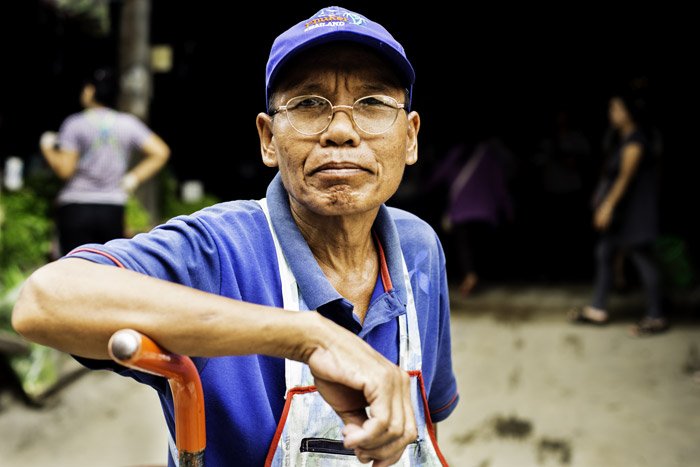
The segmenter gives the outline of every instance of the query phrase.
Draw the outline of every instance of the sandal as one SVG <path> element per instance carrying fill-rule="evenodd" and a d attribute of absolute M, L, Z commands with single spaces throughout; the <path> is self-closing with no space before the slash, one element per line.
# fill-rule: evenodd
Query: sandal
<path fill-rule="evenodd" d="M 590 324 L 598 326 L 603 326 L 609 324 L 609 318 L 607 317 L 601 320 L 591 318 L 587 315 L 585 311 L 585 307 L 573 307 L 567 314 L 568 318 L 571 323 L 580 324 Z"/>
<path fill-rule="evenodd" d="M 630 334 L 634 337 L 645 337 L 655 335 L 666 331 L 670 327 L 666 318 L 657 318 L 645 317 L 635 325 L 630 328 Z"/>

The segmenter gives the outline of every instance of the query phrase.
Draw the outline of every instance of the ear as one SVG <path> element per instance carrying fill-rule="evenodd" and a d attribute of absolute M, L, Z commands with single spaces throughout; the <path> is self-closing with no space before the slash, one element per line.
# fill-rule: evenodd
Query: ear
<path fill-rule="evenodd" d="M 278 165 L 277 155 L 272 128 L 273 122 L 273 118 L 265 113 L 258 113 L 256 120 L 256 124 L 259 136 L 262 160 L 265 165 L 269 167 L 277 167 Z"/>
<path fill-rule="evenodd" d="M 418 158 L 418 134 L 420 127 L 420 118 L 417 112 L 413 111 L 408 114 L 407 129 L 406 163 L 407 165 L 411 165 L 415 164 Z"/>

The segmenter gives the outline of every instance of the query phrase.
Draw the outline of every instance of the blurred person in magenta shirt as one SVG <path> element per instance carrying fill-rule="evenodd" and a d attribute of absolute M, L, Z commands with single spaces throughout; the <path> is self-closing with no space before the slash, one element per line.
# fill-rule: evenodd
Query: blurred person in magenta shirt
<path fill-rule="evenodd" d="M 454 235 L 461 276 L 459 291 L 464 296 L 469 295 L 479 282 L 479 274 L 488 255 L 488 246 L 494 229 L 505 219 L 513 221 L 513 209 L 507 189 L 505 168 L 512 156 L 498 139 L 489 139 L 478 144 L 470 153 L 466 144 L 454 145 L 432 176 L 429 186 L 433 186 L 439 183 L 447 184 L 449 189 L 447 211 L 443 219 L 443 227 Z"/>

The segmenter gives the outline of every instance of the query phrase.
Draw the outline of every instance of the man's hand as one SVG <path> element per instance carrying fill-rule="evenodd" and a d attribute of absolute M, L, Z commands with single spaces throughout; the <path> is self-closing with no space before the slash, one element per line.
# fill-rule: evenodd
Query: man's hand
<path fill-rule="evenodd" d="M 354 450 L 359 460 L 364 463 L 374 460 L 374 467 L 388 466 L 399 460 L 406 446 L 417 439 L 417 430 L 411 402 L 409 377 L 407 373 L 387 360 L 363 341 L 348 331 L 321 317 L 324 334 L 329 345 L 323 345 L 313 350 L 306 362 L 310 367 L 319 393 L 339 415 L 346 426 L 343 431 L 346 447 Z M 365 407 L 369 407 L 369 418 Z"/>

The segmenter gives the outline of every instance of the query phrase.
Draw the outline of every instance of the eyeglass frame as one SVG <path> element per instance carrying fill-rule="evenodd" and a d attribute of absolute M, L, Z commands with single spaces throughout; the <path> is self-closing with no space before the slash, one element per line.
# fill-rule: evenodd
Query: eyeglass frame
<path fill-rule="evenodd" d="M 329 99 L 319 95 L 310 94 L 297 96 L 290 98 L 285 105 L 280 106 L 272 110 L 268 115 L 273 116 L 281 112 L 285 112 L 286 118 L 289 124 L 299 133 L 306 136 L 313 136 L 321 134 L 328 129 L 333 120 L 333 118 L 337 109 L 349 111 L 349 114 L 354 125 L 363 132 L 370 135 L 379 135 L 388 132 L 396 121 L 400 110 L 406 111 L 406 103 L 400 103 L 393 97 L 381 94 L 374 94 L 361 97 L 355 100 L 352 105 L 334 105 Z M 289 102 L 303 97 L 316 98 L 320 98 L 328 102 L 331 107 L 331 114 L 326 125 L 319 131 L 312 133 L 306 133 L 301 131 L 293 124 L 289 118 L 288 110 Z M 354 115 L 354 105 L 360 101 L 370 97 L 379 97 L 391 99 L 396 105 L 396 116 L 390 125 L 383 131 L 375 133 L 364 130 L 357 122 Z"/>

